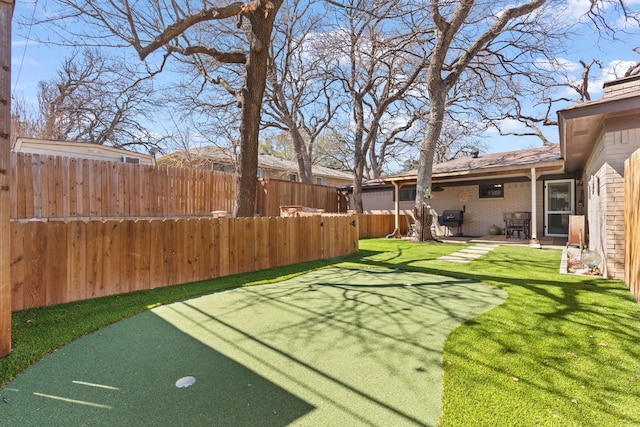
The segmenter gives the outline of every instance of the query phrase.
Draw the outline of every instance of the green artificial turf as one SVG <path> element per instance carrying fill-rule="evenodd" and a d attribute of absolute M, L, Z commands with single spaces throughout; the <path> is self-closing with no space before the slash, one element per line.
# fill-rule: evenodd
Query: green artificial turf
<path fill-rule="evenodd" d="M 360 242 L 364 262 L 482 281 L 499 287 L 509 293 L 506 303 L 470 321 L 452 333 L 446 343 L 443 364 L 445 369 L 443 412 L 439 425 L 447 426 L 640 426 L 640 309 L 623 282 L 598 278 L 558 274 L 561 250 L 539 250 L 526 247 L 501 246 L 473 262 L 462 265 L 438 261 L 431 255 L 434 244 L 412 244 L 378 240 Z"/>
<path fill-rule="evenodd" d="M 59 349 L 17 376 L 2 392 L 11 402 L 3 407 L 3 425 L 37 426 L 44 425 L 145 425 L 286 426 L 375 425 L 388 426 L 436 425 L 441 408 L 442 352 L 447 335 L 461 323 L 504 302 L 505 292 L 482 283 L 417 272 L 378 268 L 331 268 L 312 271 L 280 282 L 225 291 L 162 306 L 113 324 Z M 174 387 L 175 380 L 187 375 L 197 378 L 194 384 L 186 390 Z"/>
<path fill-rule="evenodd" d="M 12 314 L 12 352 L 0 360 L 0 387 L 24 369 L 47 354 L 79 337 L 112 323 L 157 306 L 216 291 L 282 280 L 312 269 L 330 265 L 331 261 L 319 261 L 248 273 L 198 282 L 87 300 L 53 306 L 22 310 Z"/>
<path fill-rule="evenodd" d="M 445 343 L 443 409 L 439 423 L 443 426 L 640 426 L 640 308 L 621 281 L 558 274 L 561 250 L 535 249 L 524 247 L 502 246 L 467 264 L 439 261 L 437 257 L 457 251 L 461 245 L 430 243 L 417 243 L 398 240 L 372 239 L 360 241 L 360 253 L 333 261 L 313 263 L 127 295 L 14 313 L 13 318 L 14 353 L 0 360 L 0 380 L 2 384 L 29 365 L 61 345 L 100 327 L 157 305 L 246 284 L 273 282 L 316 268 L 332 265 L 344 267 L 386 267 L 484 282 L 504 290 L 509 296 L 504 304 L 467 322 L 453 331 Z"/>

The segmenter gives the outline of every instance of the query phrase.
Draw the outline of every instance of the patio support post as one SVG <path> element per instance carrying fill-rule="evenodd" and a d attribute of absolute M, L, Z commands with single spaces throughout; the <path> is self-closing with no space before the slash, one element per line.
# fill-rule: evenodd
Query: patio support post
<path fill-rule="evenodd" d="M 396 182 L 394 180 L 393 184 L 395 193 L 395 230 L 396 234 L 400 234 L 400 223 L 399 219 L 400 203 L 400 185 Z"/>
<path fill-rule="evenodd" d="M 537 188 L 536 183 L 537 179 L 536 168 L 532 166 L 531 171 L 531 229 L 530 246 L 533 247 L 540 248 L 540 244 L 537 238 L 537 211 L 536 207 L 537 199 Z"/>

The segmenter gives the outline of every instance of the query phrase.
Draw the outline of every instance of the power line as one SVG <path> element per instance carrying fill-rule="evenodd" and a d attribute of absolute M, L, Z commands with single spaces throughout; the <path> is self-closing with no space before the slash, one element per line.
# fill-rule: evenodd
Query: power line
<path fill-rule="evenodd" d="M 12 91 L 17 87 L 20 77 L 22 69 L 26 54 L 27 48 L 29 44 L 31 31 L 35 19 L 35 15 L 38 3 L 38 0 L 35 0 L 30 22 L 28 27 L 28 31 L 24 48 L 22 56 L 18 70 Z"/>

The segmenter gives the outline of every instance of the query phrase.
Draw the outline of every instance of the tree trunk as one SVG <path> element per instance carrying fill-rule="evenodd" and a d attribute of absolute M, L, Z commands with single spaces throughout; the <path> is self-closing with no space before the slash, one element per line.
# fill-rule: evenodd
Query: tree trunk
<path fill-rule="evenodd" d="M 363 179 L 363 162 L 356 162 L 356 166 L 354 170 L 354 177 L 352 198 L 352 202 L 349 209 L 354 210 L 358 213 L 363 213 L 362 187 Z"/>
<path fill-rule="evenodd" d="M 281 3 L 281 0 L 267 15 L 262 8 L 249 13 L 249 18 L 251 22 L 252 33 L 249 38 L 250 50 L 246 65 L 246 86 L 243 91 L 240 133 L 240 155 L 236 181 L 237 185 L 236 200 L 234 215 L 238 217 L 253 217 L 255 212 L 255 205 L 257 189 L 258 147 L 262 104 L 266 83 L 267 63 L 270 41 L 274 18 Z"/>
<path fill-rule="evenodd" d="M 447 90 L 444 84 L 440 84 L 439 86 L 433 89 L 429 90 L 430 100 L 430 111 L 427 132 L 421 143 L 416 189 L 416 200 L 415 211 L 421 209 L 428 201 L 426 198 L 426 191 L 430 192 L 432 181 L 432 173 L 435 150 L 439 137 L 441 133 L 445 114 Z M 421 230 L 427 226 L 422 217 L 416 216 L 416 226 L 419 236 L 429 236 L 433 240 L 430 231 L 424 234 Z"/>
<path fill-rule="evenodd" d="M 302 136 L 294 121 L 292 120 L 289 126 L 298 165 L 299 173 L 301 182 L 311 184 L 313 178 L 311 157 L 306 150 L 306 145 Z"/>
<path fill-rule="evenodd" d="M 414 217 L 416 220 L 416 227 L 417 237 L 419 241 L 436 241 L 431 231 L 431 227 L 433 219 L 430 212 L 431 210 L 429 205 L 423 204 L 414 208 Z"/>

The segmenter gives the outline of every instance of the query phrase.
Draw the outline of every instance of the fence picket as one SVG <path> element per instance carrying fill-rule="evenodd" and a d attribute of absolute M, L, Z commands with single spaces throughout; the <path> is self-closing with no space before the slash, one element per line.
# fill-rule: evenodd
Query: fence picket
<path fill-rule="evenodd" d="M 269 268 L 269 254 L 270 250 L 269 239 L 269 218 L 255 218 L 254 221 L 255 260 L 255 266 L 257 270 L 260 270 Z"/>
<path fill-rule="evenodd" d="M 230 262 L 230 230 L 231 218 L 220 218 L 216 220 L 219 225 L 219 273 L 220 276 L 225 276 L 232 274 L 230 268 L 231 267 Z"/>
<path fill-rule="evenodd" d="M 104 295 L 104 290 L 102 272 L 103 247 L 104 229 L 102 221 L 92 221 L 87 224 L 87 286 L 87 298 L 94 298 Z"/>
<path fill-rule="evenodd" d="M 13 220 L 10 225 L 11 236 L 10 241 L 11 246 L 10 251 L 11 255 L 10 270 L 11 305 L 13 310 L 21 310 L 24 306 L 25 263 L 24 230 L 23 225 Z"/>
<path fill-rule="evenodd" d="M 69 301 L 74 301 L 86 299 L 87 265 L 87 224 L 81 221 L 73 221 L 68 224 L 68 245 L 67 254 L 68 276 L 67 297 Z"/>
<path fill-rule="evenodd" d="M 23 290 L 23 302 L 24 307 L 34 307 L 46 305 L 46 289 L 44 265 L 45 265 L 45 260 L 43 255 L 46 251 L 46 224 L 39 221 L 29 221 L 24 224 L 24 234 L 25 274 Z"/>
<path fill-rule="evenodd" d="M 135 243 L 136 229 L 136 221 L 123 220 L 119 227 L 120 233 L 119 238 L 120 242 L 119 259 L 119 281 L 121 292 L 130 292 L 136 290 L 135 277 L 136 264 L 135 257 L 135 253 L 136 247 Z"/>
<path fill-rule="evenodd" d="M 146 220 L 137 220 L 132 222 L 135 224 L 134 233 L 130 238 L 134 241 L 134 245 L 132 257 L 135 265 L 133 286 L 130 290 L 144 290 L 150 288 L 150 249 L 152 240 L 151 231 L 151 222 Z"/>
<path fill-rule="evenodd" d="M 45 238 L 45 245 L 46 249 L 44 262 L 45 276 L 44 280 L 46 291 L 46 301 L 47 305 L 59 304 L 67 301 L 67 232 L 67 224 L 61 221 L 53 221 L 47 224 Z"/>

